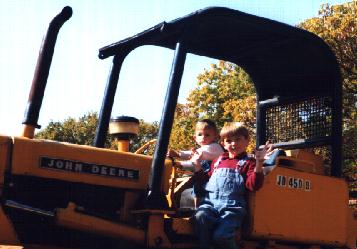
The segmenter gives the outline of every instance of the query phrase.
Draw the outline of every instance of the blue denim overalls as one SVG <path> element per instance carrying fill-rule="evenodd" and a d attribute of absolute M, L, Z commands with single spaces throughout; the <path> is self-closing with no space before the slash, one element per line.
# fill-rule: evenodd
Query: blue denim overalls
<path fill-rule="evenodd" d="M 208 248 L 213 242 L 229 248 L 229 245 L 225 245 L 227 240 L 235 239 L 235 230 L 241 226 L 243 218 L 246 214 L 245 183 L 244 179 L 240 172 L 249 157 L 245 156 L 240 159 L 232 159 L 237 162 L 235 169 L 218 167 L 222 160 L 222 156 L 217 160 L 214 166 L 214 170 L 209 180 L 206 185 L 206 189 L 207 193 L 204 199 L 201 203 L 195 215 L 196 231 L 200 239 L 200 244 L 201 248 Z M 235 248 L 235 246 L 231 246 L 231 248 Z"/>

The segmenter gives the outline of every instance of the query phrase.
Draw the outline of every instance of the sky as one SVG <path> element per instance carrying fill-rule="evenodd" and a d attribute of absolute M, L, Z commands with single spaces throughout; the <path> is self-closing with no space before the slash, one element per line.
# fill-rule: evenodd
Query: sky
<path fill-rule="evenodd" d="M 50 22 L 66 5 L 72 7 L 73 15 L 62 27 L 58 36 L 38 123 L 43 129 L 52 121 L 63 121 L 69 117 L 78 118 L 90 112 L 99 113 L 110 69 L 112 58 L 102 60 L 98 58 L 98 50 L 105 46 L 134 35 L 164 21 L 170 21 L 200 9 L 211 6 L 222 6 L 275 20 L 292 25 L 296 25 L 309 18 L 316 17 L 322 4 L 327 3 L 334 5 L 348 2 L 344 0 L 182 0 L 0 0 L 0 134 L 17 136 L 21 134 L 22 123 L 41 43 Z M 145 46 L 132 51 L 127 57 L 122 67 L 112 113 L 113 117 L 123 115 L 131 116 L 151 122 L 160 120 L 174 52 L 168 49 Z M 188 54 L 179 96 L 179 102 L 184 103 L 189 92 L 195 87 L 198 75 L 218 61 L 203 57 Z"/>

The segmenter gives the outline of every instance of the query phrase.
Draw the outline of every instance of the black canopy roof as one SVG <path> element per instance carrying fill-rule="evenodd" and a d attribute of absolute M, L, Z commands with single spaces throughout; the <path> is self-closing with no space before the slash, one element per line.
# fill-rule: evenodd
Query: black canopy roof
<path fill-rule="evenodd" d="M 115 55 L 113 62 L 110 79 L 108 83 L 100 117 L 100 123 L 97 133 L 96 145 L 104 144 L 103 134 L 107 131 L 107 125 L 110 115 L 105 112 L 107 106 L 112 106 L 115 91 L 121 64 L 127 55 L 135 48 L 146 45 L 160 46 L 172 49 L 177 49 L 170 77 L 169 88 L 166 95 L 163 114 L 160 124 L 160 128 L 152 165 L 153 184 L 152 189 L 153 200 L 160 195 L 160 188 L 162 164 L 165 159 L 177 98 L 179 83 L 181 77 L 184 52 L 232 62 L 243 68 L 252 77 L 257 93 L 257 105 L 256 140 L 257 146 L 264 144 L 271 134 L 284 133 L 288 126 L 276 126 L 286 108 L 291 108 L 301 119 L 305 118 L 309 122 L 299 122 L 304 126 L 289 130 L 281 137 L 277 137 L 275 145 L 279 147 L 290 148 L 305 148 L 326 145 L 331 145 L 332 159 L 331 176 L 341 176 L 342 120 L 342 102 L 341 98 L 342 92 L 339 68 L 335 57 L 325 42 L 317 36 L 309 32 L 286 24 L 222 7 L 209 7 L 172 21 L 161 23 L 136 35 L 99 49 L 99 58 L 103 59 Z M 294 125 L 293 114 L 286 118 Z M 269 127 L 278 127 L 270 132 Z"/>
<path fill-rule="evenodd" d="M 332 96 L 340 86 L 339 69 L 335 57 L 326 44 L 317 36 L 304 30 L 286 24 L 222 7 L 211 7 L 194 12 L 181 18 L 176 19 L 170 22 L 164 22 L 131 37 L 105 47 L 99 50 L 99 57 L 103 59 L 116 54 L 128 54 L 131 50 L 144 45 L 154 45 L 174 49 L 178 41 L 184 41 L 188 52 L 194 54 L 232 62 L 240 66 L 250 75 L 254 82 L 259 100 L 264 100 L 276 97 L 286 98 L 304 96 L 304 97 L 320 95 Z"/>

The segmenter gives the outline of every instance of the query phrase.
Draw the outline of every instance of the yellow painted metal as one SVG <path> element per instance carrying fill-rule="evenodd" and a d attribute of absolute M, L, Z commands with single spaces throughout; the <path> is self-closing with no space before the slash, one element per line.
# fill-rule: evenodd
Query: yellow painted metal
<path fill-rule="evenodd" d="M 141 193 L 137 191 L 126 190 L 124 194 L 124 200 L 120 210 L 120 221 L 129 221 L 132 217 L 130 212 L 135 204 L 141 196 Z"/>
<path fill-rule="evenodd" d="M 27 124 L 23 125 L 23 128 L 21 136 L 23 137 L 30 138 L 30 139 L 34 138 L 35 131 L 35 127 L 31 125 L 25 125 Z"/>
<path fill-rule="evenodd" d="M 249 233 L 250 237 L 255 238 L 287 241 L 323 245 L 345 246 L 347 242 L 347 234 L 348 224 L 347 220 L 349 215 L 348 204 L 348 190 L 346 182 L 344 180 L 282 167 L 276 167 L 266 176 L 263 188 L 249 196 L 250 211 L 249 224 Z"/>
<path fill-rule="evenodd" d="M 120 152 L 112 150 L 92 147 L 88 146 L 56 142 L 45 140 L 29 139 L 18 137 L 14 137 L 12 174 L 34 176 L 50 179 L 56 179 L 65 181 L 78 182 L 96 185 L 108 186 L 136 190 L 147 190 L 150 174 L 152 157 L 126 152 Z M 40 168 L 40 158 L 44 156 L 57 159 L 66 160 L 97 165 L 103 165 L 116 168 L 122 168 L 139 171 L 139 180 L 124 178 L 119 178 L 111 176 L 109 170 L 102 168 L 100 175 L 69 171 L 45 168 Z M 163 178 L 163 192 L 168 193 L 169 183 L 169 176 L 171 172 L 171 165 L 170 160 L 166 160 Z"/>
<path fill-rule="evenodd" d="M 23 246 L 19 246 L 7 245 L 1 245 L 0 243 L 0 249 L 23 249 L 24 247 Z M 28 249 L 27 247 L 26 249 Z"/>
<path fill-rule="evenodd" d="M 129 140 L 117 140 L 118 147 L 118 151 L 124 152 L 128 152 L 129 150 Z"/>
<path fill-rule="evenodd" d="M 348 215 L 347 220 L 348 224 L 347 233 L 348 231 L 347 238 L 347 247 L 352 249 L 357 247 L 357 208 L 349 208 L 349 211 L 350 215 Z"/>
<path fill-rule="evenodd" d="M 147 246 L 150 248 L 170 248 L 171 244 L 165 233 L 164 228 L 164 215 L 159 213 L 152 213 L 149 217 L 148 223 L 147 234 Z"/>
<path fill-rule="evenodd" d="M 12 145 L 12 141 L 11 137 L 5 136 L 1 136 L 0 134 L 0 194 L 1 196 L 3 185 L 4 187 L 4 174 L 7 168 L 8 169 L 9 167 L 10 160 L 10 156 Z"/>
<path fill-rule="evenodd" d="M 46 179 L 52 179 L 121 188 L 126 190 L 118 221 L 114 222 L 76 212 L 73 205 L 65 209 L 57 209 L 57 224 L 71 228 L 101 234 L 112 237 L 130 239 L 147 246 L 156 246 L 172 248 L 193 246 L 193 242 L 171 243 L 164 232 L 164 225 L 165 219 L 171 219 L 172 230 L 182 235 L 194 234 L 189 220 L 184 218 L 172 218 L 167 210 L 153 210 L 149 213 L 148 227 L 146 231 L 118 222 L 122 221 L 129 221 L 133 218 L 131 208 L 140 196 L 140 192 L 147 189 L 148 185 L 152 158 L 148 156 L 126 152 L 121 152 L 87 146 L 18 137 L 13 138 L 0 135 L 0 186 L 3 185 L 4 173 L 9 164 L 9 155 L 12 150 L 12 174 L 17 175 L 34 176 Z M 357 223 L 354 210 L 348 208 L 348 188 L 344 180 L 322 175 L 321 164 L 318 158 L 309 162 L 309 154 L 300 154 L 300 156 L 288 157 L 283 157 L 278 160 L 279 165 L 271 170 L 265 177 L 263 189 L 249 195 L 248 239 L 260 239 L 268 241 L 285 241 L 291 243 L 297 243 L 321 245 L 346 246 L 351 248 L 357 237 Z M 135 170 L 139 171 L 139 180 L 112 177 L 108 175 L 96 175 L 80 172 L 76 172 L 44 168 L 40 168 L 40 160 L 43 156 L 53 158 Z M 169 179 L 176 175 L 172 170 L 172 162 L 168 159 L 165 163 L 162 188 L 169 199 L 175 191 L 175 183 L 171 187 L 171 192 L 169 192 Z M 0 228 L 5 230 L 0 232 L 0 244 L 4 238 L 17 238 L 11 224 L 1 209 L 0 216 Z M 289 160 L 290 168 L 282 166 Z M 273 248 L 281 248 L 278 242 Z"/>
<path fill-rule="evenodd" d="M 324 165 L 322 156 L 316 154 L 306 149 L 298 149 L 294 150 L 291 150 L 286 152 L 289 157 L 290 155 L 290 160 L 295 164 L 298 169 L 308 172 L 313 173 L 324 175 L 325 173 Z M 291 160 L 296 157 L 295 161 Z M 299 163 L 294 163 L 297 162 Z"/>
<path fill-rule="evenodd" d="M 20 243 L 18 239 L 15 231 L 11 222 L 5 214 L 1 206 L 0 207 L 0 245 L 20 245 Z"/>
<path fill-rule="evenodd" d="M 166 199 L 167 197 L 169 207 L 171 207 L 171 209 L 174 205 L 173 200 L 174 202 L 174 191 L 176 184 L 177 181 L 175 180 L 177 179 L 176 168 L 174 167 L 172 167 L 172 170 L 169 182 L 169 190 L 166 196 Z"/>
<path fill-rule="evenodd" d="M 83 231 L 99 234 L 106 236 L 121 239 L 119 238 L 123 238 L 130 241 L 131 240 L 138 244 L 145 245 L 146 238 L 146 234 L 144 230 L 127 225 L 122 223 L 118 223 L 84 214 L 75 211 L 76 204 L 70 203 L 66 209 L 58 209 L 56 213 L 56 223 L 61 226 L 78 230 Z"/>
<path fill-rule="evenodd" d="M 149 141 L 143 145 L 138 149 L 133 153 L 139 154 L 142 153 L 150 146 L 156 143 L 157 139 L 153 139 Z"/>
<path fill-rule="evenodd" d="M 178 233 L 178 234 L 193 235 L 194 233 L 194 231 L 192 221 L 190 218 L 172 218 L 172 229 Z"/>
<path fill-rule="evenodd" d="M 16 233 L 11 222 L 4 212 L 0 205 L 0 245 L 20 245 L 20 242 L 18 241 Z M 5 171 L 9 168 L 10 160 L 10 156 L 12 145 L 12 141 L 11 137 L 5 136 L 0 136 L 0 196 L 2 195 L 2 191 L 4 186 L 4 177 Z"/>

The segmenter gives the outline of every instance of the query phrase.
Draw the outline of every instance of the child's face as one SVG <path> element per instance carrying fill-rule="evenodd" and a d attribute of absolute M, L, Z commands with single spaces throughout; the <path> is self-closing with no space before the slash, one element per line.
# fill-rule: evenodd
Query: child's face
<path fill-rule="evenodd" d="M 218 136 L 214 129 L 209 128 L 205 127 L 207 128 L 196 128 L 194 138 L 197 144 L 202 145 L 207 145 L 212 143 L 216 141 L 218 137 Z"/>
<path fill-rule="evenodd" d="M 249 139 L 244 137 L 244 136 L 239 135 L 237 136 L 232 136 L 224 138 L 222 142 L 223 147 L 228 151 L 230 157 L 232 158 L 246 151 L 246 149 L 249 143 Z"/>

